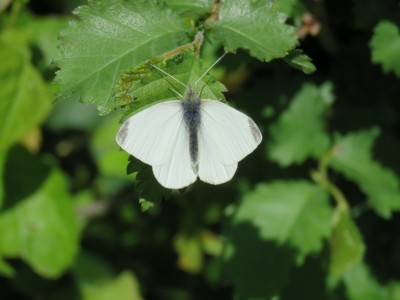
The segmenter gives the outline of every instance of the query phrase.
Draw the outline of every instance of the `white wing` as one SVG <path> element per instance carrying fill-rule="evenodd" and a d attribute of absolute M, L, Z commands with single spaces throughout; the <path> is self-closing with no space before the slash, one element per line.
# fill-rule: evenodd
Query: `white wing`
<path fill-rule="evenodd" d="M 182 126 L 180 126 L 171 151 L 166 163 L 160 166 L 153 166 L 153 172 L 156 178 L 164 187 L 172 189 L 179 189 L 187 186 L 196 181 L 197 175 L 193 169 L 192 166 L 189 149 L 189 132 L 183 123 Z"/>
<path fill-rule="evenodd" d="M 210 165 L 212 161 L 218 161 L 227 168 L 227 175 L 231 172 L 233 177 L 232 166 L 241 160 L 246 156 L 255 150 L 262 140 L 262 135 L 254 121 L 246 115 L 231 107 L 219 101 L 213 100 L 201 100 L 201 127 L 199 136 L 203 139 L 207 139 L 208 146 L 206 145 L 207 152 L 203 156 L 208 155 L 212 155 L 216 158 L 211 158 L 207 157 Z M 200 177 L 210 171 L 202 170 L 199 165 L 199 171 Z M 201 159 L 202 153 L 199 153 L 199 159 Z M 204 143 L 204 141 L 199 141 L 199 144 Z"/>
<path fill-rule="evenodd" d="M 233 176 L 236 171 L 237 167 L 237 163 L 230 165 L 223 165 L 218 159 L 215 154 L 219 150 L 215 147 L 215 143 L 212 142 L 209 131 L 205 130 L 203 126 L 201 126 L 198 133 L 199 149 L 199 158 L 198 173 L 201 180 L 208 183 L 213 184 L 221 184 L 230 180 Z"/>
<path fill-rule="evenodd" d="M 116 140 L 120 147 L 130 154 L 134 156 L 145 163 L 153 166 L 167 163 L 176 142 L 176 138 L 181 127 L 184 127 L 181 101 L 176 100 L 172 101 L 168 101 L 156 104 L 136 114 L 124 122 L 116 136 Z"/>

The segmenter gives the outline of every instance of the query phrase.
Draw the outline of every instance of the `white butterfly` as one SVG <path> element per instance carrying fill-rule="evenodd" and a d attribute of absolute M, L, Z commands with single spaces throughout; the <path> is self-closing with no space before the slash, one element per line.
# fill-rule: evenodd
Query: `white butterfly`
<path fill-rule="evenodd" d="M 162 186 L 172 189 L 179 189 L 187 186 L 195 182 L 198 176 L 202 181 L 212 184 L 221 184 L 231 180 L 237 168 L 238 162 L 255 150 L 262 140 L 261 132 L 253 120 L 237 110 L 219 101 L 199 98 L 192 86 L 186 85 L 164 71 L 158 68 L 157 69 L 178 81 L 187 88 L 182 100 L 176 100 L 161 102 L 139 112 L 125 121 L 117 133 L 116 140 L 122 149 L 147 164 L 151 165 L 155 177 Z M 206 74 L 219 60 L 207 70 Z M 195 83 L 199 82 L 203 75 Z"/>

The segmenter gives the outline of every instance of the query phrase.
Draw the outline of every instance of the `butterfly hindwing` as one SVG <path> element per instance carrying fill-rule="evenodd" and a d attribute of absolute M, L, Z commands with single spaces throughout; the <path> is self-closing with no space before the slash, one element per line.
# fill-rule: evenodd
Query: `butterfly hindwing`
<path fill-rule="evenodd" d="M 215 151 L 218 151 L 216 144 L 211 141 L 210 136 L 210 132 L 204 128 L 206 127 L 201 125 L 198 132 L 199 150 L 199 155 L 198 174 L 201 180 L 208 183 L 213 184 L 221 184 L 230 180 L 234 175 L 236 171 L 237 167 L 237 163 L 230 165 L 225 165 L 221 163 L 215 155 Z"/>
<path fill-rule="evenodd" d="M 186 126 L 182 123 L 176 136 L 171 138 L 175 138 L 170 155 L 165 164 L 157 166 L 153 166 L 153 172 L 156 178 L 164 187 L 172 189 L 179 189 L 187 186 L 196 181 L 197 175 L 192 166 L 189 149 L 189 134 Z"/>

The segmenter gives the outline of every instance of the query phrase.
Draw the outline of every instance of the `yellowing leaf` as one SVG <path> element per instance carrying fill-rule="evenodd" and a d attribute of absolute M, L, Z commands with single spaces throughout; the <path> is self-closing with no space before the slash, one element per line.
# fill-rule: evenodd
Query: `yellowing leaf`
<path fill-rule="evenodd" d="M 127 271 L 122 273 L 117 277 L 113 280 L 101 286 L 101 285 L 92 293 L 84 298 L 84 300 L 115 300 L 119 299 L 134 300 L 142 300 L 138 283 L 136 278 L 133 273 Z"/>

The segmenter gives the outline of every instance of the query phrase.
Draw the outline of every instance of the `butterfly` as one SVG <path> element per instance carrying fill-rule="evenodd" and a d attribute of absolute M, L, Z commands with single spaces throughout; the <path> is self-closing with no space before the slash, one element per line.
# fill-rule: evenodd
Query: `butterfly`
<path fill-rule="evenodd" d="M 224 183 L 233 178 L 238 166 L 238 162 L 255 150 L 262 140 L 262 134 L 253 120 L 241 112 L 220 101 L 209 99 L 200 99 L 199 95 L 195 92 L 194 87 L 200 80 L 219 60 L 218 60 L 192 85 L 186 85 L 168 73 L 155 66 L 159 70 L 185 86 L 186 91 L 181 100 L 170 100 L 153 105 L 137 113 L 126 120 L 120 128 L 116 136 L 116 141 L 122 149 L 143 162 L 152 166 L 153 173 L 158 182 L 163 186 L 170 189 L 181 189 L 193 183 L 199 178 L 204 182 L 216 185 Z"/>

